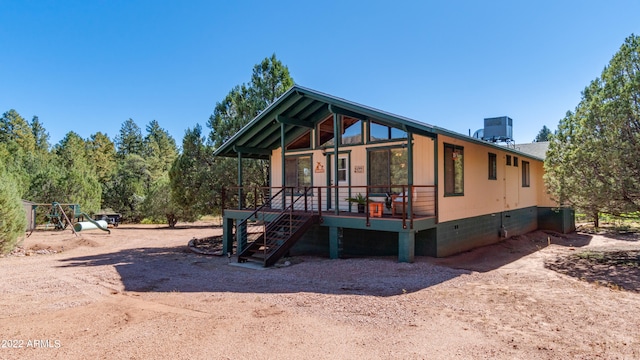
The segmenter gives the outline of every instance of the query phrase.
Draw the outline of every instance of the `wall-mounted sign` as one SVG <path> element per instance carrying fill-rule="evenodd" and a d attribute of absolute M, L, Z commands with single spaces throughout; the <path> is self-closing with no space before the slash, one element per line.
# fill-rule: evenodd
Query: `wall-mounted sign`
<path fill-rule="evenodd" d="M 354 173 L 364 173 L 364 166 L 360 165 L 361 166 L 354 166 Z"/>
<path fill-rule="evenodd" d="M 317 162 L 315 168 L 315 173 L 323 173 L 325 172 L 324 167 L 321 163 L 322 162 Z"/>

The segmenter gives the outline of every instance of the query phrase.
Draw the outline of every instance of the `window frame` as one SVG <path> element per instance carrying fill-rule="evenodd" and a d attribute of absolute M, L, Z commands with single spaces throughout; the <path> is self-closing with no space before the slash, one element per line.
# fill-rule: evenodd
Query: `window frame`
<path fill-rule="evenodd" d="M 315 128 L 316 148 L 320 149 L 324 149 L 329 148 L 334 146 L 336 137 L 334 132 L 333 121 L 333 115 L 329 115 L 329 116 L 318 122 Z M 321 138 L 324 133 L 329 133 L 321 130 L 322 125 L 328 121 L 331 123 L 331 133 L 333 133 L 333 137 L 323 142 Z M 332 140 L 333 140 L 333 144 L 326 144 Z"/>
<path fill-rule="evenodd" d="M 497 180 L 497 154 L 493 153 L 488 153 L 488 180 Z"/>
<path fill-rule="evenodd" d="M 521 167 L 522 169 L 522 187 L 530 187 L 531 184 L 530 179 L 530 162 L 526 161 L 521 161 L 522 165 Z"/>
<path fill-rule="evenodd" d="M 506 166 L 511 166 L 512 164 L 512 156 L 507 154 L 506 157 Z"/>
<path fill-rule="evenodd" d="M 444 149 L 443 153 L 444 183 L 444 197 L 455 196 L 464 196 L 464 147 L 459 145 L 444 143 L 443 145 Z M 456 151 L 460 151 L 461 161 L 461 185 L 461 190 L 456 192 L 456 180 L 457 176 L 455 162 L 453 155 Z M 451 149 L 452 156 L 451 161 L 447 161 L 447 149 Z M 451 183 L 452 188 L 449 190 L 449 176 L 454 176 Z M 452 175 L 449 175 L 449 166 L 451 166 Z"/>
<path fill-rule="evenodd" d="M 340 117 L 340 145 L 344 147 L 349 146 L 355 146 L 364 144 L 364 136 L 365 138 L 364 130 L 364 126 L 365 120 L 354 117 L 349 117 L 344 115 Z M 345 131 L 346 133 L 345 124 L 345 118 L 353 119 L 357 121 L 348 128 L 354 127 L 358 129 L 359 131 L 360 138 L 359 142 L 347 143 L 343 142 Z M 359 125 L 357 124 L 359 121 Z"/>
<path fill-rule="evenodd" d="M 408 139 L 408 134 L 407 132 L 395 127 L 387 125 L 373 119 L 367 121 L 367 143 L 379 143 L 395 141 L 400 141 Z M 386 127 L 387 129 L 387 138 L 381 139 L 372 139 L 371 134 L 372 124 L 375 124 L 379 126 Z M 400 131 L 404 131 L 404 137 L 393 137 L 393 133 L 394 129 Z"/>
<path fill-rule="evenodd" d="M 309 153 L 305 154 L 301 154 L 291 155 L 285 156 L 285 164 L 282 166 L 285 166 L 285 178 L 282 182 L 284 185 L 284 187 L 294 187 L 294 194 L 301 194 L 305 187 L 313 187 L 313 154 Z M 309 160 L 310 183 L 300 185 L 300 176 L 299 178 L 300 170 L 300 158 L 308 158 Z M 289 178 L 289 174 L 286 172 L 291 168 L 286 165 L 287 161 L 294 159 L 297 160 L 296 161 L 295 171 L 296 177 L 296 185 L 291 185 L 287 184 L 287 179 Z M 291 194 L 287 189 L 286 194 Z"/>
<path fill-rule="evenodd" d="M 408 152 L 407 148 L 401 145 L 396 146 L 380 147 L 367 148 L 367 183 L 371 190 L 369 196 L 383 196 L 397 192 L 401 192 L 400 188 L 392 188 L 391 185 L 408 185 L 408 176 L 402 183 L 396 184 L 392 184 L 392 167 L 393 163 L 392 159 L 394 150 L 400 150 Z M 371 183 L 372 170 L 371 153 L 385 151 L 387 154 L 387 170 L 385 173 L 387 179 L 387 183 L 385 184 L 376 185 Z M 410 166 L 408 163 L 408 155 L 407 158 L 407 162 L 405 166 Z M 377 189 L 373 187 L 377 185 Z M 382 190 L 380 191 L 372 191 L 375 190 Z M 384 185 L 390 185 L 387 187 Z M 394 191 L 394 189 L 399 191 Z"/>
<path fill-rule="evenodd" d="M 308 131 L 306 131 L 302 134 L 291 141 L 285 146 L 286 151 L 294 151 L 307 150 L 311 150 L 313 147 L 313 132 L 310 128 Z M 309 136 L 309 146 L 307 147 L 301 147 L 291 148 L 291 145 L 293 145 L 297 142 L 301 140 L 305 137 Z"/>

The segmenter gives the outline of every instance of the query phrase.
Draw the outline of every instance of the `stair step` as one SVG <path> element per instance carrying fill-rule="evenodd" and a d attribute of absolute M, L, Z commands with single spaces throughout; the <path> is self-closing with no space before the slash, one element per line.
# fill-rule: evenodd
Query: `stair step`
<path fill-rule="evenodd" d="M 310 225 L 310 220 L 319 218 L 314 214 L 295 210 L 294 213 L 286 212 L 282 212 L 275 217 L 272 222 L 264 222 L 264 232 L 251 237 L 248 245 L 238 258 L 238 262 L 253 261 L 262 263 L 266 266 L 270 266 L 288 250 L 296 240 L 300 238 L 302 229 L 307 229 Z M 266 245 L 267 248 L 266 253 L 264 248 Z"/>
<path fill-rule="evenodd" d="M 268 252 L 266 256 L 263 252 L 257 252 L 243 257 L 248 258 L 258 259 L 262 261 L 268 256 Z"/>

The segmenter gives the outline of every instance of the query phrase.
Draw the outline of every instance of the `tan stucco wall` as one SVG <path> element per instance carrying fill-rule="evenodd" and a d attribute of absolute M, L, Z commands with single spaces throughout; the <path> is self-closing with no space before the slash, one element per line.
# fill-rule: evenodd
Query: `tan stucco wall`
<path fill-rule="evenodd" d="M 272 187 L 282 187 L 282 176 L 281 147 L 272 151 L 271 158 L 271 166 L 270 173 L 271 171 L 270 178 Z"/>
<path fill-rule="evenodd" d="M 344 146 L 339 148 L 339 156 L 347 156 L 350 161 L 350 171 L 349 175 L 352 186 L 366 186 L 368 181 L 367 164 L 367 148 L 374 149 L 380 147 L 384 148 L 406 144 L 406 141 L 400 141 L 351 146 Z M 413 183 L 416 185 L 432 185 L 434 182 L 434 167 L 433 163 L 434 149 L 434 140 L 430 138 L 416 135 L 414 137 L 414 151 L 413 155 L 414 171 L 414 179 Z M 297 151 L 287 151 L 286 156 L 306 155 L 311 154 L 313 167 L 313 186 L 327 186 L 327 174 L 328 170 L 333 164 L 328 164 L 328 157 L 324 154 L 322 150 L 301 150 Z M 271 158 L 271 180 L 272 186 L 277 187 L 282 186 L 281 153 L 281 149 L 279 148 L 272 151 Z M 324 153 L 332 155 L 334 149 L 328 149 Z M 356 172 L 356 167 L 360 167 L 364 168 L 364 172 Z M 319 165 L 322 170 L 315 170 Z"/>
<path fill-rule="evenodd" d="M 544 183 L 543 177 L 544 173 L 544 167 L 543 162 L 537 162 L 536 165 L 538 172 L 543 175 L 535 179 L 539 182 L 537 187 L 538 191 L 537 197 L 538 201 L 538 206 L 543 207 L 554 207 L 558 206 L 558 203 L 552 199 Z"/>
<path fill-rule="evenodd" d="M 542 178 L 544 162 L 518 154 L 518 167 L 506 165 L 506 151 L 455 138 L 439 135 L 438 140 L 438 183 L 439 221 L 442 222 L 534 206 L 556 206 L 547 193 Z M 464 196 L 444 196 L 444 142 L 464 147 Z M 434 139 L 414 134 L 414 185 L 433 185 L 435 180 L 434 161 Z M 406 142 L 400 141 L 340 147 L 340 155 L 348 154 L 350 171 L 349 175 L 351 186 L 367 186 L 367 148 L 396 146 Z M 290 156 L 311 154 L 313 167 L 313 186 L 327 186 L 327 175 L 334 162 L 329 165 L 327 154 L 331 154 L 333 149 L 312 150 L 288 151 L 286 155 Z M 282 185 L 281 150 L 277 149 L 272 152 L 271 161 L 271 186 L 278 187 Z M 497 154 L 497 180 L 488 180 L 488 152 Z M 522 187 L 522 160 L 530 163 L 530 187 Z M 355 169 L 360 166 L 364 167 L 364 172 L 355 173 Z M 323 171 L 315 171 L 318 165 Z M 361 192 L 357 188 L 354 192 Z"/>
<path fill-rule="evenodd" d="M 414 185 L 433 185 L 435 181 L 434 152 L 434 140 L 428 137 L 416 135 L 414 135 L 413 167 L 414 179 Z"/>
<path fill-rule="evenodd" d="M 542 180 L 543 168 L 542 161 L 520 155 L 515 155 L 497 148 L 492 148 L 458 139 L 440 135 L 438 139 L 438 145 L 439 221 L 442 222 L 534 206 L 550 206 L 551 201 L 547 197 Z M 444 143 L 462 146 L 464 150 L 464 196 L 444 196 Z M 490 152 L 497 155 L 497 180 L 488 180 L 488 156 Z M 522 161 L 528 161 L 530 165 L 530 187 L 522 187 Z M 513 158 L 511 167 L 506 165 L 506 154 L 518 157 L 518 167 L 513 166 Z"/>

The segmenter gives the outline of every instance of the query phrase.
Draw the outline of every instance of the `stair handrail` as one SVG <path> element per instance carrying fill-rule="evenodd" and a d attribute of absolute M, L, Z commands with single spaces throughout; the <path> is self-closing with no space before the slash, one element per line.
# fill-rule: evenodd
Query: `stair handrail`
<path fill-rule="evenodd" d="M 275 198 L 282 193 L 283 193 L 286 188 L 285 186 L 274 195 L 270 197 L 268 202 L 266 202 L 257 208 L 246 218 L 237 225 L 239 226 L 247 223 L 250 218 L 255 217 L 259 212 L 263 210 L 263 208 L 267 207 L 267 204 L 270 208 L 273 199 Z"/>
<path fill-rule="evenodd" d="M 295 209 L 295 205 L 300 199 L 306 197 L 304 196 L 308 196 L 308 193 L 314 188 L 310 187 L 305 187 L 305 189 L 303 193 L 298 195 L 297 196 L 292 202 L 292 203 L 287 206 L 279 213 L 274 217 L 276 219 L 283 215 L 287 213 L 291 214 Z M 275 221 L 264 227 L 265 232 L 266 231 L 271 230 L 272 226 L 275 226 Z M 286 188 L 289 189 L 294 189 L 292 188 Z M 253 214 L 250 216 L 254 216 Z M 280 193 L 279 191 L 278 194 Z"/>
<path fill-rule="evenodd" d="M 288 213 L 289 223 L 289 236 L 291 236 L 293 229 L 292 231 L 291 225 L 293 221 L 293 212 L 295 209 L 295 205 L 302 197 L 306 198 L 310 190 L 312 190 L 312 187 L 305 187 L 303 193 L 298 195 L 294 200 L 293 195 L 293 187 L 291 195 L 292 199 L 291 204 L 284 208 L 275 218 L 279 218 L 284 215 Z M 267 234 L 269 230 L 276 225 L 277 221 L 274 221 L 267 225 L 264 225 L 263 242 L 263 254 L 265 267 L 268 259 L 268 253 L 270 253 L 267 241 Z M 308 212 L 307 205 L 305 202 L 305 212 Z M 283 202 L 286 203 L 286 200 Z"/>
<path fill-rule="evenodd" d="M 293 202 L 288 206 L 284 206 L 286 202 L 284 191 L 290 188 L 293 194 L 294 187 L 283 187 L 275 194 L 269 198 L 269 200 L 257 208 L 243 220 L 239 223 L 238 223 L 237 227 L 246 226 L 249 220 L 253 218 L 257 219 L 259 218 L 258 213 L 262 212 L 266 207 L 272 208 L 271 207 L 273 199 L 278 197 L 280 195 L 282 196 L 283 210 L 275 217 L 279 217 L 288 211 L 292 211 L 293 207 L 298 201 L 300 199 L 307 196 L 312 187 L 306 187 L 303 193 L 297 196 Z M 263 229 L 266 231 L 270 228 L 267 226 Z M 262 219 L 264 222 L 264 215 Z"/>
<path fill-rule="evenodd" d="M 289 223 L 292 224 L 291 216 L 296 204 L 299 200 L 308 196 L 309 192 L 314 189 L 311 187 L 305 187 L 303 193 L 298 195 L 293 199 L 293 187 L 284 187 L 277 192 L 277 193 L 270 197 L 269 201 L 257 208 L 246 218 L 237 225 L 239 229 L 243 224 L 246 228 L 248 220 L 253 218 L 257 220 L 260 218 L 259 213 L 263 211 L 266 207 L 271 205 L 272 199 L 276 198 L 280 195 L 282 195 L 283 208 L 279 213 L 275 214 L 274 219 L 277 219 L 286 214 L 289 213 Z M 263 242 L 266 257 L 267 250 L 267 237 L 266 235 L 276 224 L 275 220 L 267 224 L 263 223 Z M 291 188 L 292 192 L 292 200 L 289 205 L 285 206 L 286 202 L 284 191 Z M 263 214 L 262 219 L 264 221 L 265 217 Z M 238 241 L 240 235 L 238 233 Z M 254 242 L 259 240 L 257 238 Z"/>

